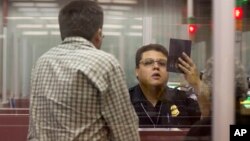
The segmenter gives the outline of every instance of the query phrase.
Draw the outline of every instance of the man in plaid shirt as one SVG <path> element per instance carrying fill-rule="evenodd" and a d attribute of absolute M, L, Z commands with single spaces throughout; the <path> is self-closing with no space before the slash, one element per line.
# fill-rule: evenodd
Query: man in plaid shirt
<path fill-rule="evenodd" d="M 63 42 L 59 45 L 52 48 L 39 58 L 32 71 L 31 91 L 30 102 L 30 122 L 28 140 L 51 141 L 135 141 L 139 140 L 138 127 L 138 119 L 130 101 L 126 83 L 124 77 L 124 73 L 116 59 L 111 55 L 103 51 L 99 50 L 101 46 L 103 38 L 102 30 L 103 22 L 103 10 L 96 2 L 90 1 L 72 1 L 60 11 L 59 18 L 60 31 Z"/>

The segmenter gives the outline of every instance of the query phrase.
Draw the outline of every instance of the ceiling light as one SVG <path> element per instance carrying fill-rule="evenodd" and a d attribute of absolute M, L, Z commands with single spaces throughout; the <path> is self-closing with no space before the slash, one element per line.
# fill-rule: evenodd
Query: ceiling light
<path fill-rule="evenodd" d="M 35 6 L 40 7 L 58 7 L 58 4 L 56 3 L 36 3 Z"/>
<path fill-rule="evenodd" d="M 142 36 L 142 33 L 136 32 L 130 32 L 129 31 L 128 36 Z"/>
<path fill-rule="evenodd" d="M 34 7 L 35 4 L 31 2 L 14 2 L 13 1 L 12 6 L 19 7 Z"/>
<path fill-rule="evenodd" d="M 47 23 L 46 28 L 50 28 L 59 29 L 59 25 L 57 24 L 48 24 Z"/>
<path fill-rule="evenodd" d="M 111 0 L 98 0 L 98 2 L 103 3 L 111 3 L 113 1 Z"/>
<path fill-rule="evenodd" d="M 25 12 L 21 15 L 31 17 L 40 17 L 41 15 L 41 13 L 39 12 Z"/>
<path fill-rule="evenodd" d="M 39 8 L 39 11 L 44 12 L 54 12 L 58 13 L 59 9 L 55 8 Z"/>
<path fill-rule="evenodd" d="M 142 29 L 142 26 L 140 25 L 133 25 L 131 26 L 130 27 L 130 28 L 135 29 Z"/>
<path fill-rule="evenodd" d="M 58 20 L 58 17 L 39 17 L 39 19 L 46 20 Z"/>
<path fill-rule="evenodd" d="M 103 7 L 102 5 L 103 9 L 112 10 L 121 10 L 128 11 L 132 9 L 132 7 L 126 6 L 113 6 L 103 5 Z"/>
<path fill-rule="evenodd" d="M 24 35 L 48 35 L 48 32 L 46 31 L 25 31 L 21 34 Z"/>
<path fill-rule="evenodd" d="M 39 16 L 49 16 L 53 17 L 59 15 L 57 13 L 53 12 L 41 12 L 43 13 Z"/>
<path fill-rule="evenodd" d="M 36 18 L 32 17 L 7 17 L 7 19 L 12 20 L 32 20 Z"/>
<path fill-rule="evenodd" d="M 113 3 L 126 4 L 137 4 L 137 0 L 117 0 L 113 1 Z"/>
<path fill-rule="evenodd" d="M 58 31 L 51 31 L 51 33 L 49 34 L 54 35 L 60 35 L 60 32 Z"/>
<path fill-rule="evenodd" d="M 104 35 L 107 36 L 121 36 L 121 32 L 104 32 Z"/>
<path fill-rule="evenodd" d="M 98 0 L 99 3 L 114 3 L 127 4 L 137 4 L 137 0 Z"/>
<path fill-rule="evenodd" d="M 17 23 L 16 28 L 41 28 L 44 26 L 41 24 L 18 24 Z"/>
<path fill-rule="evenodd" d="M 39 1 L 52 2 L 57 0 L 29 0 L 31 1 Z M 9 0 L 12 2 L 16 2 L 17 1 L 17 2 L 22 1 L 28 1 L 28 0 Z"/>
<path fill-rule="evenodd" d="M 32 1 L 35 1 L 44 2 L 42 1 L 46 2 L 53 2 L 57 0 L 34 0 Z"/>
<path fill-rule="evenodd" d="M 140 20 L 141 22 L 142 18 L 133 18 L 136 20 Z"/>
<path fill-rule="evenodd" d="M 125 14 L 121 11 L 108 11 L 107 10 L 106 15 L 110 15 L 123 16 Z"/>
<path fill-rule="evenodd" d="M 1 34 L 0 35 L 0 39 L 6 38 L 5 37 L 5 35 Z"/>
<path fill-rule="evenodd" d="M 112 16 L 108 15 L 104 17 L 106 18 L 104 19 L 108 19 L 119 20 L 126 20 L 128 18 L 117 16 Z"/>
<path fill-rule="evenodd" d="M 106 28 L 119 29 L 123 28 L 123 26 L 122 25 L 108 24 L 104 24 L 103 27 Z"/>
<path fill-rule="evenodd" d="M 18 8 L 17 11 L 22 12 L 37 12 L 39 10 L 36 8 Z"/>

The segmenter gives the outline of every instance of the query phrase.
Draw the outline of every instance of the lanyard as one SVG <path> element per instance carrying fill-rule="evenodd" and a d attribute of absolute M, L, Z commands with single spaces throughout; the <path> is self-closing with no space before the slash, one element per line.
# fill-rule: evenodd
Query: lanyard
<path fill-rule="evenodd" d="M 162 106 L 162 103 L 161 103 L 159 111 L 157 116 L 157 120 L 155 124 L 154 122 L 151 117 L 150 117 L 143 104 L 141 103 L 140 102 L 141 106 L 149 119 L 150 119 L 151 123 L 155 126 L 153 127 L 156 128 L 156 126 L 158 123 L 159 119 Z"/>

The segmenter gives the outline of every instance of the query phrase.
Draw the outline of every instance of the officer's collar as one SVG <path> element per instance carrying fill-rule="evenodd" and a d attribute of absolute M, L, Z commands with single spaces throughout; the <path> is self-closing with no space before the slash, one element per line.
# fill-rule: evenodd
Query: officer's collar
<path fill-rule="evenodd" d="M 135 91 L 133 95 L 134 99 L 133 100 L 134 103 L 140 102 L 144 102 L 147 101 L 147 100 L 144 95 L 139 85 L 139 84 L 135 86 Z"/>
<path fill-rule="evenodd" d="M 134 99 L 133 97 L 133 102 L 135 103 L 139 102 L 143 102 L 148 101 L 144 95 L 141 88 L 139 84 L 135 86 L 135 93 L 133 95 Z M 170 88 L 166 86 L 166 89 L 162 96 L 159 98 L 160 101 L 165 102 L 171 102 L 173 98 L 172 96 L 175 90 Z"/>

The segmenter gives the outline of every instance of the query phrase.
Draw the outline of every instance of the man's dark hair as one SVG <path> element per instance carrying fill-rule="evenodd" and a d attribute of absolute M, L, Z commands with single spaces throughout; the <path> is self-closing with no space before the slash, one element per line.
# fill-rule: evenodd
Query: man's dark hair
<path fill-rule="evenodd" d="M 136 62 L 136 68 L 139 68 L 139 63 L 142 58 L 142 55 L 144 52 L 153 50 L 156 51 L 163 53 L 166 57 L 168 57 L 168 53 L 167 49 L 163 46 L 159 44 L 149 44 L 144 46 L 143 46 L 138 49 L 136 53 L 135 64 Z"/>
<path fill-rule="evenodd" d="M 84 38 L 90 41 L 98 30 L 100 28 L 102 28 L 103 24 L 103 11 L 102 9 L 97 3 L 93 1 L 81 0 L 76 0 L 78 1 L 73 1 L 69 3 L 64 7 L 61 10 L 59 14 L 59 23 L 61 35 L 62 40 L 67 37 L 74 36 L 79 36 Z"/>

